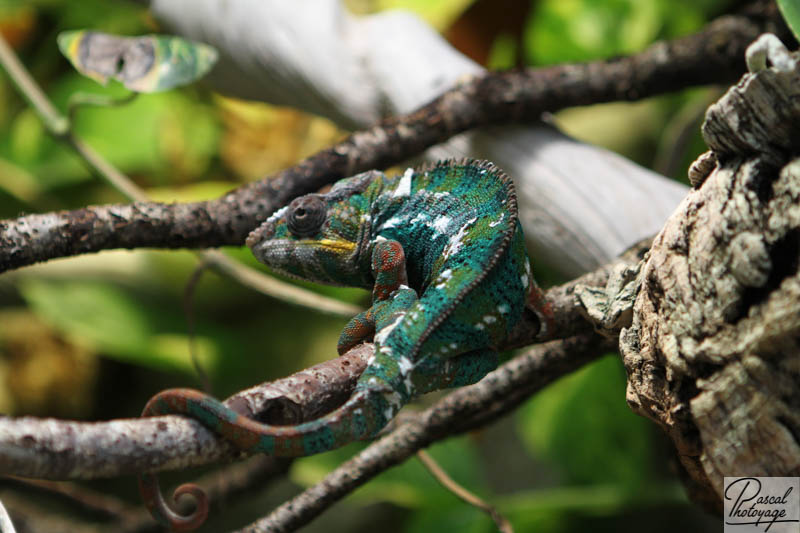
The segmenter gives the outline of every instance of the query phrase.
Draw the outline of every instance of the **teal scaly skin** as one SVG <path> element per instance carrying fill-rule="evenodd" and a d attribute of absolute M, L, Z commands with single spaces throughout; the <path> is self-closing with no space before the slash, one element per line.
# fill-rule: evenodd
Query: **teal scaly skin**
<path fill-rule="evenodd" d="M 375 170 L 338 181 L 327 194 L 308 194 L 276 212 L 249 236 L 247 243 L 260 261 L 287 275 L 321 283 L 372 289 L 373 307 L 351 319 L 341 334 L 337 351 L 343 353 L 360 342 L 374 339 L 375 351 L 348 402 L 321 418 L 293 426 L 267 426 L 238 414 L 208 395 L 188 389 L 172 389 L 156 395 L 146 406 L 142 416 L 181 414 L 192 417 L 247 451 L 282 456 L 305 456 L 330 450 L 357 440 L 374 437 L 412 397 L 434 390 L 474 383 L 497 366 L 497 348 L 520 320 L 526 301 L 541 302 L 541 298 L 527 298 L 538 293 L 524 247 L 512 180 L 494 165 L 482 160 L 445 161 L 391 178 Z M 200 489 L 189 483 L 178 488 L 174 495 L 193 494 L 198 504 L 194 514 L 183 516 L 170 509 L 162 499 L 154 473 L 140 477 L 140 488 L 146 504 L 157 520 L 179 532 L 195 528 L 204 520 L 208 510 L 207 499 Z"/>

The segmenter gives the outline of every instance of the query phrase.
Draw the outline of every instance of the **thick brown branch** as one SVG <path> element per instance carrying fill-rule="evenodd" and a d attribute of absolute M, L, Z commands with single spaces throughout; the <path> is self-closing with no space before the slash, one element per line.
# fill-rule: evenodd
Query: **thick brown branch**
<path fill-rule="evenodd" d="M 149 469 L 175 469 L 232 459 L 240 455 L 236 450 L 197 422 L 183 417 L 172 416 L 116 420 L 93 423 L 31 418 L 0 418 L 0 474 L 47 479 L 86 479 L 133 474 Z M 364 345 L 339 358 L 325 362 L 283 379 L 246 390 L 228 399 L 225 403 L 233 409 L 267 423 L 284 424 L 312 418 L 342 402 L 342 397 L 349 394 L 372 352 L 371 345 Z"/>
<path fill-rule="evenodd" d="M 555 111 L 566 107 L 621 100 L 635 100 L 696 85 L 733 82 L 744 70 L 743 55 L 745 47 L 762 31 L 769 30 L 785 34 L 774 9 L 765 17 L 725 16 L 713 22 L 702 32 L 688 37 L 654 45 L 639 54 L 605 61 L 488 74 L 465 82 L 411 114 L 394 117 L 364 131 L 354 133 L 345 140 L 267 179 L 239 188 L 214 201 L 185 204 L 140 203 L 124 206 L 90 207 L 76 211 L 27 216 L 0 222 L 0 272 L 45 260 L 115 248 L 195 248 L 242 244 L 247 234 L 276 209 L 298 195 L 311 192 L 332 181 L 362 171 L 400 163 L 423 150 L 468 129 L 486 125 L 535 120 L 545 111 Z"/>
<path fill-rule="evenodd" d="M 292 531 L 308 523 L 340 499 L 378 474 L 402 462 L 415 453 L 436 441 L 487 423 L 512 410 L 531 395 L 553 381 L 589 362 L 611 347 L 591 334 L 539 346 L 503 365 L 476 385 L 459 389 L 420 414 L 404 422 L 395 430 L 338 467 L 321 482 L 283 504 L 267 517 L 243 529 L 241 533 Z"/>
<path fill-rule="evenodd" d="M 51 479 L 106 477 L 133 473 L 148 469 L 165 470 L 199 465 L 236 457 L 237 452 L 198 423 L 178 416 L 93 423 L 32 419 L 0 419 L 0 473 Z M 351 393 L 373 350 L 372 344 L 364 344 L 349 351 L 346 355 L 320 364 L 283 379 L 257 386 L 234 395 L 226 401 L 231 408 L 251 418 L 270 424 L 291 424 L 313 419 L 341 404 Z M 536 341 L 565 338 L 579 334 L 590 335 L 593 330 L 576 304 L 574 290 L 576 285 L 604 286 L 611 272 L 620 265 L 630 266 L 639 260 L 644 245 L 637 245 L 613 262 L 565 284 L 548 290 L 545 295 L 555 318 L 544 336 L 537 336 L 540 328 L 536 315 L 527 312 L 522 323 L 502 347 L 507 349 L 526 345 Z"/>

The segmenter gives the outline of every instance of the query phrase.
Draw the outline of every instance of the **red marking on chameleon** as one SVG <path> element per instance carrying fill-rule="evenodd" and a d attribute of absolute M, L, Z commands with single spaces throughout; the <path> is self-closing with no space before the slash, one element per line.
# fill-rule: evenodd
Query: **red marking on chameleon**
<path fill-rule="evenodd" d="M 275 437 L 274 455 L 281 457 L 296 457 L 305 455 L 305 451 L 302 439 L 298 438 L 300 433 L 293 431 L 286 431 L 286 433 Z"/>
<path fill-rule="evenodd" d="M 219 428 L 219 432 L 227 438 L 236 443 L 237 447 L 241 449 L 249 449 L 255 447 L 260 441 L 260 435 L 254 433 L 250 431 L 243 430 L 241 426 L 246 426 L 250 420 L 240 414 L 234 422 L 222 422 Z"/>
<path fill-rule="evenodd" d="M 540 337 L 550 332 L 555 331 L 555 317 L 552 302 L 547 300 L 543 291 L 536 285 L 532 283 L 530 287 L 528 298 L 528 307 L 532 308 L 544 322 L 539 333 Z"/>
<path fill-rule="evenodd" d="M 340 338 L 340 342 L 337 348 L 339 355 L 344 353 L 357 344 L 365 340 L 374 333 L 374 328 L 372 323 L 362 320 L 355 320 L 345 327 Z"/>

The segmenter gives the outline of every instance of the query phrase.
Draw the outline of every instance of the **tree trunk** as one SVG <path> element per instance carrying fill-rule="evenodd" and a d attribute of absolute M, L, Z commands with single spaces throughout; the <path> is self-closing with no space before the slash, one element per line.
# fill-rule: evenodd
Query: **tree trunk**
<path fill-rule="evenodd" d="M 800 159 L 794 158 L 800 141 L 800 68 L 797 55 L 791 57 L 773 35 L 765 35 L 747 50 L 749 73 L 707 112 L 702 132 L 718 164 L 708 176 L 696 175 L 699 187 L 686 198 L 656 238 L 639 275 L 641 285 L 634 304 L 632 325 L 620 336 L 620 347 L 629 378 L 627 400 L 633 410 L 660 423 L 673 441 L 687 475 L 691 497 L 711 508 L 721 509 L 724 476 L 800 476 L 800 276 L 798 269 L 800 244 Z"/>

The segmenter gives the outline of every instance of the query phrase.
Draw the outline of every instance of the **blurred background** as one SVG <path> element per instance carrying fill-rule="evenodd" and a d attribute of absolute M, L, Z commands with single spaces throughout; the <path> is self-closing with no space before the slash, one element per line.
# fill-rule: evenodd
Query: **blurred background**
<path fill-rule="evenodd" d="M 0 279 L 0 414 L 95 420 L 137 416 L 147 399 L 162 388 L 201 385 L 189 355 L 184 291 L 198 260 L 188 251 L 117 251 L 61 260 L 4 274 Z M 631 413 L 624 402 L 625 374 L 616 354 L 611 354 L 548 388 L 509 417 L 484 430 L 433 446 L 431 453 L 455 479 L 496 505 L 520 532 L 615 531 L 700 531 L 719 526 L 719 521 L 688 502 L 676 475 L 669 445 L 656 427 Z M 240 184 L 266 176 L 328 146 L 346 134 L 326 120 L 290 109 L 230 99 L 210 92 L 201 83 L 164 93 L 144 94 L 122 107 L 81 109 L 75 117 L 74 130 L 157 200 L 188 201 L 215 197 Z M 465 54 L 493 70 L 581 61 L 637 52 L 654 41 L 692 33 L 735 3 L 721 0 L 384 0 L 351 0 L 346 5 L 357 14 L 399 7 L 416 12 Z M 223 397 L 261 381 L 275 379 L 335 356 L 335 342 L 346 319 L 312 312 L 259 294 L 209 272 L 195 288 L 193 302 L 199 356 L 216 396 Z M 91 173 L 69 147 L 51 138 L 35 113 L 0 72 L 0 218 L 127 200 Z M 104 87 L 78 74 L 59 52 L 55 38 L 60 31 L 89 28 L 125 36 L 159 32 L 158 24 L 141 4 L 119 0 L 0 0 L 0 31 L 60 110 L 76 91 L 125 96 L 127 91 L 115 82 Z M 705 87 L 635 103 L 601 105 L 558 112 L 554 121 L 571 136 L 611 149 L 647 167 L 684 182 L 687 166 L 704 148 L 698 129 L 705 109 L 722 91 Z M 309 531 L 493 531 L 492 521 L 439 486 L 415 459 L 382 475 L 304 530 Z M 357 445 L 293 463 L 287 478 L 215 515 L 206 532 L 236 527 L 252 521 L 353 454 Z M 15 503 L 25 506 L 48 505 L 48 496 L 0 482 L 0 497 L 13 513 Z M 140 504 L 133 479 L 116 479 L 85 484 L 136 505 Z M 367 306 L 367 292 L 313 286 L 313 291 Z M 41 510 L 65 522 L 93 523 L 71 505 Z M 245 248 L 224 250 L 229 256 L 260 269 Z M 538 272 L 545 285 L 562 279 L 557 272 Z M 169 479 L 186 480 L 186 472 Z"/>

